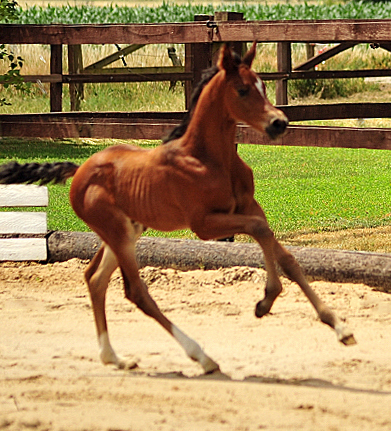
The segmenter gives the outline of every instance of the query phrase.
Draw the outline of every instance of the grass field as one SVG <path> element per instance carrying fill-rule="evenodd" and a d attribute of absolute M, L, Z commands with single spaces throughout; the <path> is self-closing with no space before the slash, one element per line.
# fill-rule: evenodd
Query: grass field
<path fill-rule="evenodd" d="M 376 227 L 391 224 L 391 152 L 386 151 L 289 147 L 239 145 L 239 154 L 254 170 L 257 200 L 263 207 L 277 237 L 288 240 L 300 234 L 339 231 L 351 228 Z M 43 140 L 23 140 L 3 139 L 0 144 L 0 163 L 16 160 L 21 163 L 35 161 L 48 162 L 66 160 L 81 163 L 94 153 L 117 142 L 112 141 L 70 140 L 61 141 Z M 66 186 L 50 185 L 50 202 L 48 210 L 49 229 L 57 230 L 86 231 L 86 226 L 74 214 L 68 202 L 69 182 Z M 168 234 L 167 236 L 194 238 L 193 234 L 187 230 Z M 159 143 L 143 142 L 143 146 L 149 147 Z M 147 235 L 160 235 L 160 233 L 148 230 Z M 132 143 L 140 144 L 139 140 Z"/>

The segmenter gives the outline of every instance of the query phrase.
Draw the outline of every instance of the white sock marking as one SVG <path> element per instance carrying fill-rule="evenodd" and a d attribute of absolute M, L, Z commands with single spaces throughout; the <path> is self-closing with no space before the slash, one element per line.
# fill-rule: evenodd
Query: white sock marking
<path fill-rule="evenodd" d="M 99 338 L 100 354 L 101 361 L 105 364 L 114 364 L 119 367 L 120 366 L 120 362 L 112 347 L 110 343 L 109 337 L 107 332 L 105 332 L 101 334 Z"/>
<path fill-rule="evenodd" d="M 214 362 L 211 358 L 206 355 L 198 344 L 181 331 L 179 328 L 172 324 L 172 333 L 174 337 L 178 342 L 182 346 L 189 357 L 194 360 L 200 363 L 206 373 L 209 373 L 218 370 L 219 368 L 218 364 Z"/>

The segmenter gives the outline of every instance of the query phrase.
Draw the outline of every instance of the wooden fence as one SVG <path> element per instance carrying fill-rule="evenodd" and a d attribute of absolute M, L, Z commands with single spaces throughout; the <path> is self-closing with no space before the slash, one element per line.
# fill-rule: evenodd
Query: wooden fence
<path fill-rule="evenodd" d="M 319 71 L 313 70 L 314 66 L 336 54 L 359 43 L 372 43 L 381 48 L 391 51 L 391 20 L 338 20 L 250 22 L 243 20 L 239 14 L 222 12 L 213 16 L 200 16 L 196 22 L 164 24 L 38 25 L 20 25 L 6 24 L 0 25 L 0 42 L 8 44 L 38 44 L 51 45 L 50 75 L 26 76 L 26 81 L 50 82 L 50 98 L 51 114 L 28 114 L 0 115 L 0 136 L 60 137 L 107 137 L 129 139 L 158 139 L 166 129 L 179 121 L 183 112 L 108 113 L 76 112 L 62 113 L 62 88 L 64 84 L 75 85 L 91 82 L 126 82 L 164 80 L 175 81 L 185 81 L 187 96 L 200 79 L 201 71 L 211 65 L 217 46 L 223 42 L 235 42 L 235 50 L 240 50 L 242 42 L 277 43 L 277 57 L 278 71 L 271 73 L 258 73 L 263 80 L 277 80 L 276 91 L 277 103 L 286 113 L 291 121 L 351 118 L 391 118 L 391 103 L 327 104 L 323 105 L 287 106 L 287 82 L 291 79 L 324 79 L 362 77 L 380 77 L 391 76 L 391 70 L 363 70 Z M 125 44 L 129 46 L 152 44 L 185 44 L 185 64 L 170 70 L 146 71 L 142 74 L 122 71 L 98 73 L 89 66 L 82 68 L 77 59 L 79 46 L 85 44 Z M 372 129 L 292 126 L 279 144 L 286 145 L 304 145 L 356 147 L 391 149 L 391 129 Z M 292 66 L 291 53 L 291 43 L 335 43 L 337 45 L 300 65 Z M 259 144 L 269 143 L 267 139 L 255 133 L 247 127 L 239 126 L 238 141 Z M 69 74 L 63 72 L 62 55 L 64 45 L 68 46 Z"/>

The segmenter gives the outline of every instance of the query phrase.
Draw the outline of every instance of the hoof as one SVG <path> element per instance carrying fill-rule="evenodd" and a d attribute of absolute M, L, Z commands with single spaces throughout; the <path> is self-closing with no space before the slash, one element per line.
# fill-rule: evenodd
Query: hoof
<path fill-rule="evenodd" d="M 221 368 L 214 369 L 216 370 L 203 374 L 206 376 L 214 376 L 211 378 L 216 379 L 222 379 L 226 378 L 226 375 L 219 369 Z"/>
<path fill-rule="evenodd" d="M 357 344 L 357 343 L 355 339 L 353 334 L 350 334 L 340 339 L 340 342 L 344 344 L 345 345 L 353 345 Z"/>
<path fill-rule="evenodd" d="M 202 366 L 204 370 L 205 374 L 211 374 L 216 372 L 220 372 L 220 368 L 218 364 L 210 358 L 208 356 L 207 360 L 202 363 Z"/>
<path fill-rule="evenodd" d="M 338 339 L 342 344 L 347 345 L 352 345 L 356 344 L 356 341 L 352 332 L 342 324 L 338 323 L 334 328 L 337 334 Z"/>
<path fill-rule="evenodd" d="M 221 373 L 220 367 L 216 364 L 214 365 L 217 365 L 213 368 L 206 370 L 205 369 L 205 374 L 208 375 Z"/>
<path fill-rule="evenodd" d="M 121 359 L 117 365 L 117 368 L 121 370 L 131 370 L 137 368 L 138 366 L 137 362 L 133 360 L 132 361 L 128 361 L 124 360 Z"/>
<path fill-rule="evenodd" d="M 256 306 L 255 311 L 255 316 L 259 318 L 260 318 L 267 314 L 270 310 L 271 309 L 263 305 L 263 301 L 259 301 Z"/>
<path fill-rule="evenodd" d="M 114 355 L 109 358 L 101 356 L 101 360 L 104 365 L 111 365 L 120 370 L 130 370 L 138 367 L 138 363 L 134 360 L 126 359 L 118 356 L 114 354 Z"/>

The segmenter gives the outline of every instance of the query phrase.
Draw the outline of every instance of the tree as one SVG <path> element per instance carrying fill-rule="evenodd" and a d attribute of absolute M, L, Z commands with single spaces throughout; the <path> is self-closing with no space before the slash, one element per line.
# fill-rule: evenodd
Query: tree
<path fill-rule="evenodd" d="M 4 44 L 0 44 L 0 59 L 9 63 L 9 70 L 4 75 L 0 75 L 0 83 L 6 88 L 12 86 L 16 89 L 22 91 L 27 89 L 26 85 L 20 75 L 20 69 L 23 64 L 23 60 L 20 56 L 16 56 L 13 52 L 8 50 Z M 16 0 L 0 0 L 0 21 L 8 23 L 16 19 L 18 15 L 17 7 L 18 7 Z M 0 97 L 0 106 L 6 105 L 10 105 L 4 97 Z"/>

